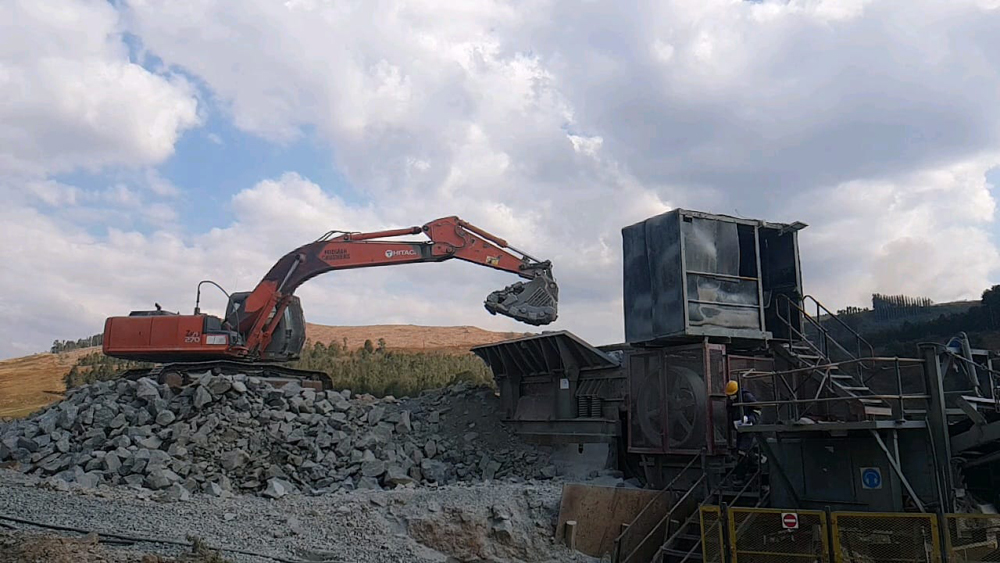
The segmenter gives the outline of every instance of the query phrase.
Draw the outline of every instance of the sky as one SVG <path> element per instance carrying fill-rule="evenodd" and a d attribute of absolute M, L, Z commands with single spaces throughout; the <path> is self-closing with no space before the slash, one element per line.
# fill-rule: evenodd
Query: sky
<path fill-rule="evenodd" d="M 764 0 L 616 1 L 224 0 L 5 0 L 0 9 L 0 359 L 43 351 L 56 339 L 75 339 L 102 331 L 104 318 L 154 305 L 190 313 L 198 280 L 213 279 L 229 290 L 250 290 L 278 257 L 332 229 L 369 230 L 420 225 L 440 216 L 458 215 L 536 256 L 552 260 L 560 288 L 560 320 L 546 328 L 569 330 L 598 345 L 623 339 L 620 228 L 677 207 L 811 225 L 799 234 L 805 290 L 833 308 L 868 304 L 872 292 L 926 296 L 938 302 L 979 297 L 1000 272 L 994 184 L 1000 179 L 1000 0 Z M 531 328 L 485 312 L 481 301 L 491 291 L 515 281 L 509 274 L 456 262 L 330 273 L 299 288 L 308 321 L 326 324 L 472 325 L 506 331 Z M 216 312 L 225 304 L 221 293 L 206 291 L 203 306 Z"/>

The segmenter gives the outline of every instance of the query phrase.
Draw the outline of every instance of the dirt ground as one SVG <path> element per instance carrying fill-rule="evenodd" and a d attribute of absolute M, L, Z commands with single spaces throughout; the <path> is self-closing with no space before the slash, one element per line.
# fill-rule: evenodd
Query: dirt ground
<path fill-rule="evenodd" d="M 100 351 L 98 347 L 70 351 L 58 354 L 46 353 L 0 361 L 0 418 L 7 417 L 15 418 L 24 416 L 42 407 L 61 399 L 65 390 L 64 377 L 79 358 L 95 351 Z"/>
<path fill-rule="evenodd" d="M 226 560 L 213 551 L 198 547 L 177 558 L 169 558 L 125 550 L 110 550 L 99 541 L 97 535 L 75 538 L 32 532 L 17 532 L 0 530 L 0 563 L 226 563 Z"/>

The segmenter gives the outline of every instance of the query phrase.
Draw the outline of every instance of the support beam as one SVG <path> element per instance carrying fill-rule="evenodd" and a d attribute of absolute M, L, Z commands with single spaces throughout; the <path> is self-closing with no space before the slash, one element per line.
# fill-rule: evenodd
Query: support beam
<path fill-rule="evenodd" d="M 927 423 L 937 472 L 941 478 L 940 490 L 944 503 L 939 509 L 945 513 L 954 512 L 954 482 L 951 463 L 952 453 L 952 440 L 949 434 L 946 405 L 946 398 L 943 386 L 940 345 L 927 343 L 919 345 L 920 355 L 923 360 L 924 376 L 926 392 L 929 396 L 927 412 Z M 951 354 L 944 354 L 946 363 Z"/>
<path fill-rule="evenodd" d="M 976 407 L 963 397 L 958 397 L 956 401 L 961 410 L 970 418 L 977 427 L 987 424 L 987 421 L 983 415 L 978 411 Z"/>
<path fill-rule="evenodd" d="M 955 435 L 951 440 L 951 448 L 954 453 L 960 453 L 966 450 L 972 449 L 988 443 L 1000 440 L 1000 420 L 986 425 L 974 426 L 965 432 Z"/>
<path fill-rule="evenodd" d="M 908 493 L 914 501 L 921 513 L 926 511 L 924 505 L 913 489 L 903 473 L 898 459 L 895 458 L 886 445 L 877 431 L 872 430 L 871 433 L 886 456 L 892 468 L 897 474 Z"/>

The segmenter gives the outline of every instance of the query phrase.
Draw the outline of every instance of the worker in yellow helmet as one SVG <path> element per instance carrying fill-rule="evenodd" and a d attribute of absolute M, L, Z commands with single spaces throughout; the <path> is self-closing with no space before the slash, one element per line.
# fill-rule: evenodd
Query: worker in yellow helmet
<path fill-rule="evenodd" d="M 761 414 L 761 408 L 747 404 L 757 403 L 758 399 L 749 390 L 741 390 L 737 381 L 731 380 L 726 383 L 725 391 L 727 398 L 727 412 L 735 430 L 738 430 L 742 426 L 753 425 L 760 422 Z M 750 468 L 748 457 L 753 444 L 753 435 L 746 433 L 738 433 L 736 438 L 737 452 L 737 464 L 735 474 L 740 480 Z"/>

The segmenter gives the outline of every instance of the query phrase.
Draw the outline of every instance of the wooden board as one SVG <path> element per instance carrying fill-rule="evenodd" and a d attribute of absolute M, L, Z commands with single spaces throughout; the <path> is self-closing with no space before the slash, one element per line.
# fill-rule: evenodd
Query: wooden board
<path fill-rule="evenodd" d="M 660 491 L 641 489 L 585 485 L 576 483 L 570 483 L 563 486 L 559 518 L 556 534 L 557 541 L 563 543 L 566 521 L 576 521 L 576 550 L 596 558 L 612 552 L 615 538 L 619 535 L 623 524 L 629 524 L 650 501 L 656 497 Z M 657 511 L 663 513 L 668 507 L 658 507 Z"/>

